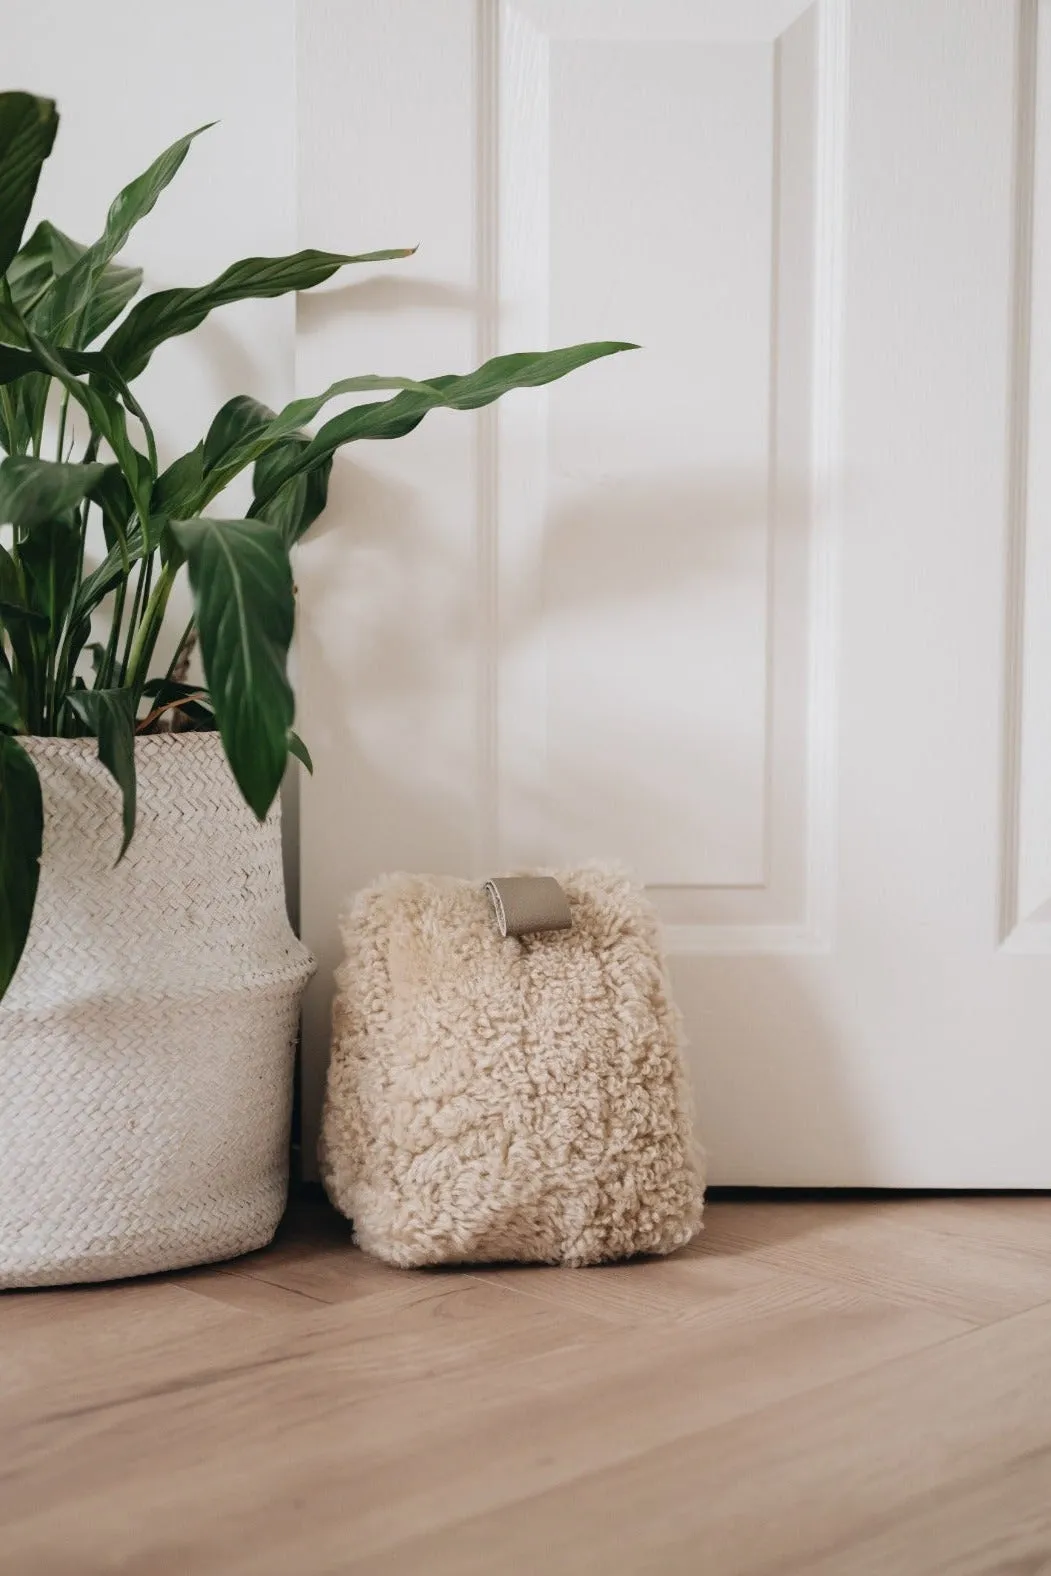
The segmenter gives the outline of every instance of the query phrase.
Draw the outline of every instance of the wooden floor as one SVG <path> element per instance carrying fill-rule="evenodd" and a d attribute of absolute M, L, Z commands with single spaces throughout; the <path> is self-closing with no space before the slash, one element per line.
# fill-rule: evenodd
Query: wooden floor
<path fill-rule="evenodd" d="M 840 1576 L 1032 1576 L 1051 1571 L 1051 1199 L 989 1198 L 825 1203 L 713 1203 L 698 1244 L 672 1259 L 590 1271 L 393 1272 L 355 1252 L 344 1224 L 317 1201 L 297 1204 L 273 1248 L 226 1267 L 98 1288 L 0 1296 L 0 1570 L 24 1576 L 271 1576 L 352 1571 L 464 1576 L 654 1573 L 660 1576 Z"/>

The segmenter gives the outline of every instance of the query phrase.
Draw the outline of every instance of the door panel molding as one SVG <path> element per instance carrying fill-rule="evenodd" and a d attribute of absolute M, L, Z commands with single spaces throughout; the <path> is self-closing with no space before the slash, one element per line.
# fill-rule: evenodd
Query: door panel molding
<path fill-rule="evenodd" d="M 744 151 L 746 178 L 768 161 L 766 228 L 769 265 L 743 322 L 762 310 L 768 328 L 761 382 L 763 452 L 742 523 L 753 531 L 752 637 L 740 654 L 753 673 L 742 792 L 696 793 L 699 809 L 672 803 L 666 837 L 643 827 L 628 803 L 620 838 L 615 814 L 591 818 L 587 808 L 616 793 L 617 752 L 631 749 L 612 732 L 605 781 L 574 780 L 572 740 L 552 738 L 552 702 L 587 728 L 586 702 L 577 718 L 567 700 L 593 656 L 585 635 L 558 638 L 558 599 L 549 595 L 551 535 L 563 519 L 557 494 L 598 478 L 599 505 L 585 504 L 580 534 L 601 552 L 602 465 L 608 465 L 610 445 L 565 484 L 565 449 L 588 445 L 572 390 L 538 391 L 483 414 L 478 455 L 478 579 L 481 614 L 478 682 L 477 856 L 483 868 L 609 852 L 589 839 L 602 836 L 626 853 L 647 880 L 676 953 L 823 951 L 830 945 L 833 921 L 836 746 L 836 609 L 841 457 L 840 433 L 848 6 L 845 0 L 759 6 L 544 3 L 483 0 L 478 9 L 478 196 L 479 352 L 557 341 L 558 292 L 565 268 L 552 270 L 553 224 L 572 223 L 551 181 L 572 182 L 571 161 L 602 181 L 601 148 L 561 155 L 553 178 L 551 142 L 571 88 L 592 86 L 589 51 L 615 72 L 619 42 L 677 43 L 703 71 L 708 50 L 723 50 L 716 68 L 768 73 L 768 89 L 748 99 L 764 117 L 765 153 L 753 139 Z M 700 687 L 686 652 L 668 663 L 663 727 L 677 714 L 696 737 L 664 774 L 669 781 L 689 782 L 689 766 L 720 747 L 716 726 L 731 713 L 736 673 L 724 676 L 725 694 L 691 717 L 690 692 Z M 586 544 L 561 560 L 579 587 L 595 565 Z M 684 520 L 706 504 L 696 489 L 669 502 Z M 681 68 L 671 51 L 651 56 L 651 72 Z M 580 750 L 602 759 L 600 726 Z M 660 803 L 652 779 L 639 790 L 639 802 Z M 602 142 L 601 91 L 590 114 Z M 581 807 L 574 827 L 563 826 L 567 803 Z"/>
<path fill-rule="evenodd" d="M 1051 462 L 1041 436 L 1051 429 L 1051 14 L 1045 0 L 1019 0 L 1017 13 L 1015 162 L 1013 193 L 1013 268 L 1009 354 L 1006 579 L 1000 943 L 1005 952 L 1051 953 L 1051 557 Z"/>

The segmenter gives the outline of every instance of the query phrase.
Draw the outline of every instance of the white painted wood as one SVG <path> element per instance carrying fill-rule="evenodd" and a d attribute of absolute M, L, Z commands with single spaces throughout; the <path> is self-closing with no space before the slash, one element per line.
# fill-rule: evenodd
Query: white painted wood
<path fill-rule="evenodd" d="M 647 51 L 607 35 L 562 47 L 532 25 L 536 6 L 503 8 L 500 233 L 502 346 L 608 335 L 611 310 L 622 313 L 646 353 L 602 366 L 552 392 L 501 406 L 499 539 L 502 558 L 501 859 L 572 859 L 584 844 L 645 869 L 684 950 L 807 950 L 824 937 L 829 830 L 829 539 L 824 504 L 837 397 L 842 65 L 842 12 L 805 10 L 777 43 L 723 43 L 721 11 L 714 43 L 653 38 Z M 779 18 L 784 7 L 753 7 L 752 26 Z M 551 449 L 542 452 L 544 410 L 550 414 Z M 578 11 L 572 4 L 557 12 L 564 28 Z M 560 227 L 560 245 L 535 239 Z"/>
<path fill-rule="evenodd" d="M 303 797 L 304 936 L 323 962 L 307 1015 L 308 1113 L 320 1092 L 337 909 L 354 888 L 385 867 L 486 872 L 520 861 L 620 855 L 642 872 L 666 921 L 716 1182 L 790 1185 L 1051 1186 L 1051 1066 L 1044 1050 L 1050 1012 L 1051 854 L 1046 517 L 1051 500 L 1039 436 L 1051 414 L 1045 255 L 1051 153 L 1051 19 L 1031 0 L 687 0 L 301 0 L 298 17 L 300 223 L 302 241 L 350 248 L 422 241 L 418 257 L 301 304 L 297 383 L 303 393 L 351 371 L 447 372 L 497 351 L 599 337 L 639 338 L 646 348 L 474 418 L 434 415 L 406 442 L 374 446 L 336 464 L 330 514 L 301 554 L 303 722 L 318 768 Z"/>
<path fill-rule="evenodd" d="M 1051 689 L 1051 461 L 1045 436 L 1051 429 L 1051 45 L 1051 11 L 1030 5 L 1023 10 L 1023 69 L 1020 76 L 1021 178 L 1017 199 L 1018 251 L 1011 369 L 1013 439 L 1009 532 L 1009 670 L 1007 695 L 1005 861 L 1002 924 L 1005 945 L 1010 951 L 1051 953 Z"/>

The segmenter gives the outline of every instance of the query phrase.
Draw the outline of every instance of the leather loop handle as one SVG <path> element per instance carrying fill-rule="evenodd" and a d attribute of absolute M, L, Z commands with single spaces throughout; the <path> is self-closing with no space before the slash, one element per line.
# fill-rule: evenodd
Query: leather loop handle
<path fill-rule="evenodd" d="M 527 933 L 569 929 L 573 923 L 566 893 L 557 880 L 549 876 L 516 876 L 489 879 L 485 886 L 501 936 L 517 936 Z"/>

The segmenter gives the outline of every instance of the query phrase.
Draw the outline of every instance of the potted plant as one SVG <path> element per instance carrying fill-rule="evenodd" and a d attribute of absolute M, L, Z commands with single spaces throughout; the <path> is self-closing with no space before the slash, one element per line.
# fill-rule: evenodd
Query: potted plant
<path fill-rule="evenodd" d="M 471 374 L 427 379 L 355 376 L 275 413 L 246 394 L 227 401 L 195 448 L 164 463 L 133 386 L 158 346 L 229 302 L 311 288 L 345 265 L 409 256 L 409 248 L 349 256 L 316 251 L 236 262 L 208 284 L 139 296 L 141 271 L 117 259 L 131 232 L 179 170 L 197 131 L 173 144 L 114 199 L 99 239 L 85 247 L 45 220 L 24 238 L 39 175 L 58 131 L 55 103 L 26 93 L 0 93 L 0 558 L 0 1287 L 110 1278 L 231 1256 L 268 1242 L 285 1204 L 292 1063 L 300 994 L 313 965 L 285 918 L 276 798 L 290 753 L 310 761 L 292 729 L 294 702 L 286 667 L 296 611 L 289 555 L 324 507 L 334 453 L 350 441 L 402 437 L 437 406 L 473 410 L 516 388 L 543 384 L 626 345 L 604 343 L 496 358 Z M 170 594 L 182 574 L 192 588 L 193 618 L 166 667 L 155 660 Z M 251 467 L 253 500 L 245 518 L 225 518 L 213 507 L 232 478 Z M 339 411 L 311 434 L 307 426 L 337 397 L 365 392 L 387 396 Z M 206 681 L 192 683 L 187 654 L 197 644 Z"/>

